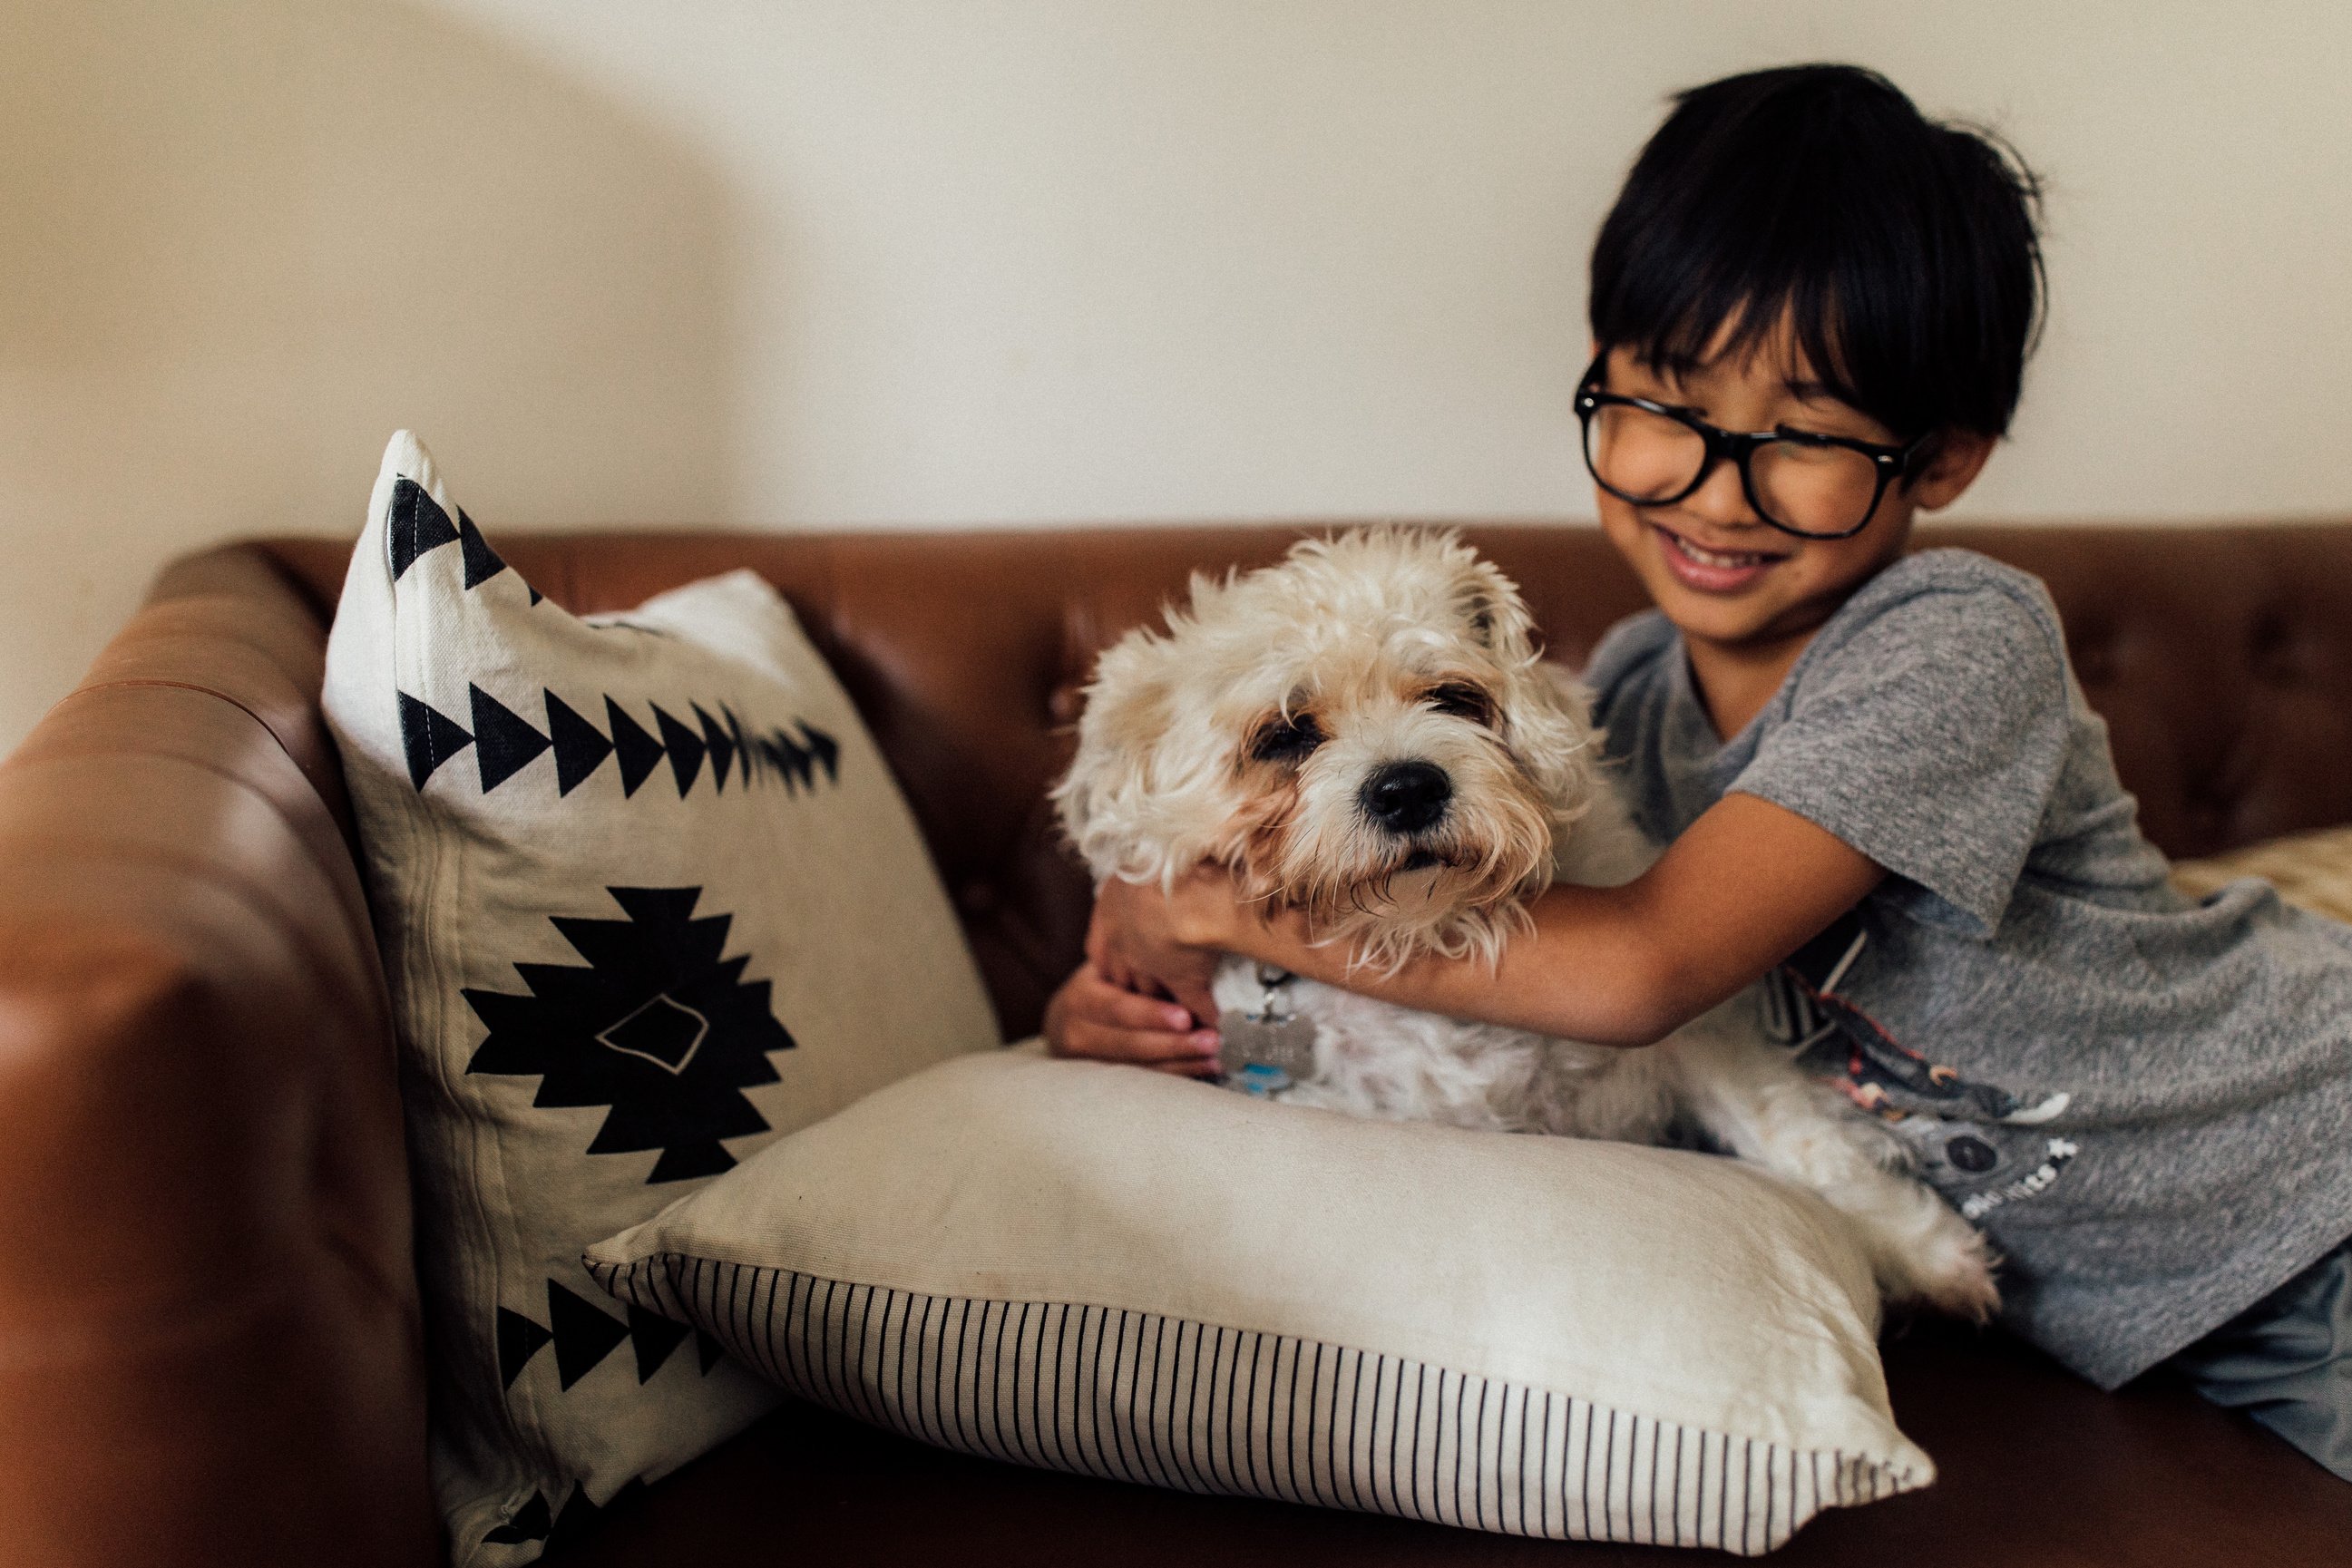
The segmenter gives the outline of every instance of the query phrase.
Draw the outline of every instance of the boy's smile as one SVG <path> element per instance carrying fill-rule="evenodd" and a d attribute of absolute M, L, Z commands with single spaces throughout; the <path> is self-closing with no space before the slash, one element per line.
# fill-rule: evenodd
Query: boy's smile
<path fill-rule="evenodd" d="M 1735 464 L 1718 461 L 1691 495 L 1667 505 L 1638 505 L 1595 486 L 1601 525 L 1658 608 L 1684 635 L 1695 676 L 1721 735 L 1731 736 L 1766 702 L 1811 636 L 1858 588 L 1897 557 L 1907 544 L 1916 510 L 1946 506 L 1965 489 L 1990 451 L 1989 438 L 1958 432 L 1946 434 L 1913 478 L 1889 486 L 1865 528 L 1844 538 L 1804 538 L 1773 528 L 1751 506 Z M 1823 389 L 1790 333 L 1782 331 L 1745 357 L 1717 357 L 1682 373 L 1641 364 L 1627 348 L 1612 349 L 1605 360 L 1605 390 L 1683 409 L 1728 431 L 1797 430 L 1892 444 L 1899 435 Z"/>
<path fill-rule="evenodd" d="M 1685 587 L 1700 593 L 1729 593 L 1742 591 L 1790 552 L 1787 550 L 1707 548 L 1700 543 L 1703 532 L 1691 528 L 1677 530 L 1651 517 L 1644 520 L 1666 545 L 1662 556 L 1667 568 Z"/>

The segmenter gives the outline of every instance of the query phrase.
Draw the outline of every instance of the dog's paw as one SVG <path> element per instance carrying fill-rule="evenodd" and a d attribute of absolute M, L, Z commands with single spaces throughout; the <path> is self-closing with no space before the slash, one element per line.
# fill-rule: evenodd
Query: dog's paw
<path fill-rule="evenodd" d="M 1938 1224 L 1925 1246 L 1907 1260 L 1910 1276 L 1904 1294 L 1950 1315 L 1982 1324 L 2000 1309 L 2000 1291 L 1993 1274 L 1999 1260 L 1981 1233 L 1954 1214 L 1946 1224 Z"/>

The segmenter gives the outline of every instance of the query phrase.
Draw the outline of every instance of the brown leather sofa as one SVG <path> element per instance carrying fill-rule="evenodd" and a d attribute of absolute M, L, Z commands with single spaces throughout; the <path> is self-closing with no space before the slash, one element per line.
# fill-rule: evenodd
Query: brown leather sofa
<path fill-rule="evenodd" d="M 34 1565 L 279 1564 L 423 1568 L 442 1560 L 425 1482 L 424 1382 L 407 1191 L 384 998 L 334 752 L 318 710 L 323 643 L 349 546 L 289 538 L 214 549 L 169 568 L 146 607 L 0 771 L 0 1563 Z M 911 797 L 1011 1037 L 1027 1033 L 1078 950 L 1088 890 L 1055 846 L 1044 801 L 1093 651 L 1179 589 L 1190 569 L 1271 559 L 1290 530 L 1197 528 L 943 536 L 801 537 L 676 533 L 500 538 L 511 564 L 575 610 L 615 608 L 698 575 L 749 563 L 782 587 L 835 662 Z M 2352 819 L 2352 525 L 2186 529 L 1989 528 L 1946 534 L 2042 574 L 2062 606 L 2080 672 L 2155 841 L 2179 855 Z M 1790 1564 L 2352 1565 L 2352 1489 L 2160 1375 L 2105 1396 L 2004 1337 L 1922 1325 L 1886 1352 L 1898 1416 L 1943 1467 L 1930 1491 L 1817 1521 L 1782 1555 Z M 550 1563 L 1404 1563 L 1650 1562 L 1646 1550 L 1563 1546 L 1252 1501 L 1199 1499 L 1007 1468 L 931 1451 L 796 1405 L 549 1552 Z M 1638 595 L 1593 533 L 1571 528 L 1507 527 L 1468 530 L 1527 590 L 1557 653 L 1573 661 Z"/>

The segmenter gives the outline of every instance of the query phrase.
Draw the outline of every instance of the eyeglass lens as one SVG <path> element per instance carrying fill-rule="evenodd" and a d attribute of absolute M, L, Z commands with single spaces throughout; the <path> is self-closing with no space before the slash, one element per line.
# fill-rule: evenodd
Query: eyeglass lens
<path fill-rule="evenodd" d="M 1799 533 L 1840 534 L 1856 528 L 1866 519 L 1879 491 L 1878 467 L 1868 455 L 1849 448 L 1774 441 L 1756 447 L 1749 459 L 1748 473 L 1754 500 L 1770 521 Z M 1707 444 L 1702 434 L 1667 416 L 1625 404 L 1604 404 L 1593 411 L 1585 430 L 1586 454 L 1593 473 L 1607 487 L 1635 503 L 1669 501 L 1690 489 L 1706 462 Z"/>

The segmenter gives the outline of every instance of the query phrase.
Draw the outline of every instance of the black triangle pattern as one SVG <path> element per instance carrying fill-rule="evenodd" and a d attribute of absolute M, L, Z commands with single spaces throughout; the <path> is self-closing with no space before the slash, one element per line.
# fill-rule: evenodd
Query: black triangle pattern
<path fill-rule="evenodd" d="M 474 743 L 474 737 L 457 723 L 425 703 L 404 693 L 396 693 L 404 756 L 413 786 L 421 791 L 425 782 L 442 764 Z"/>
<path fill-rule="evenodd" d="M 729 704 L 716 704 L 723 722 L 698 702 L 687 704 L 699 727 L 685 725 L 658 705 L 649 705 L 660 735 L 649 731 L 608 695 L 604 699 L 610 737 L 550 689 L 541 691 L 548 727 L 544 733 L 507 705 L 468 683 L 470 729 L 417 698 L 396 692 L 404 756 L 412 783 L 419 791 L 441 766 L 469 747 L 475 747 L 480 786 L 485 794 L 500 787 L 547 751 L 555 752 L 558 796 L 568 796 L 598 770 L 607 758 L 617 757 L 625 798 L 632 798 L 667 757 L 681 800 L 689 793 L 708 758 L 715 790 L 722 790 L 731 774 L 742 788 L 773 776 L 793 794 L 814 787 L 820 771 L 827 783 L 838 783 L 839 745 L 831 735 L 802 719 L 762 734 L 750 731 Z"/>
<path fill-rule="evenodd" d="M 551 1511 L 543 1492 L 538 1491 L 504 1523 L 492 1529 L 483 1536 L 484 1544 L 521 1544 L 542 1540 L 551 1550 L 585 1540 L 597 1518 L 639 1495 L 646 1490 L 643 1479 L 633 1479 L 620 1487 L 602 1508 L 589 1500 L 583 1483 L 576 1480 L 561 1511 Z"/>
<path fill-rule="evenodd" d="M 421 554 L 459 539 L 460 534 L 440 506 L 415 480 L 404 477 L 395 481 L 387 530 L 391 575 L 395 583 Z"/>
<path fill-rule="evenodd" d="M 707 747 L 699 735 L 689 729 L 656 705 L 653 705 L 653 712 L 671 764 L 680 800 L 687 795 L 698 773 Z"/>
<path fill-rule="evenodd" d="M 742 776 L 747 785 L 759 770 L 760 758 L 747 739 L 745 728 L 740 717 L 730 706 L 722 703 L 719 707 L 727 721 L 730 735 L 742 765 Z"/>
<path fill-rule="evenodd" d="M 496 1338 L 498 1357 L 503 1386 L 510 1388 L 526 1363 L 553 1337 L 551 1331 L 531 1319 L 500 1306 L 496 1313 Z"/>
<path fill-rule="evenodd" d="M 527 1502 L 511 1514 L 507 1521 L 486 1533 L 482 1540 L 484 1544 L 518 1544 L 546 1540 L 552 1527 L 551 1511 L 543 1492 L 535 1490 Z"/>
<path fill-rule="evenodd" d="M 561 1389 L 568 1390 L 603 1361 L 629 1335 L 629 1326 L 551 1279 L 547 1282 L 548 1308 Z"/>
<path fill-rule="evenodd" d="M 468 591 L 507 570 L 507 564 L 491 547 L 461 506 L 458 509 L 457 529 L 464 558 L 463 588 Z"/>
<path fill-rule="evenodd" d="M 809 725 L 803 720 L 794 720 L 803 742 L 824 771 L 829 783 L 838 783 L 838 744 L 830 735 Z"/>
<path fill-rule="evenodd" d="M 664 757 L 663 745 L 627 714 L 608 695 L 604 700 L 618 758 L 625 798 L 632 798 Z"/>
<path fill-rule="evenodd" d="M 618 1489 L 601 1508 L 589 1500 L 582 1482 L 575 1481 L 568 1500 L 557 1515 L 546 1542 L 550 1552 L 587 1541 L 599 1517 L 635 1500 L 646 1490 L 643 1479 L 633 1479 Z"/>
<path fill-rule="evenodd" d="M 481 789 L 487 794 L 550 748 L 551 741 L 519 716 L 476 685 L 468 686 Z"/>
<path fill-rule="evenodd" d="M 559 795 L 565 796 L 593 773 L 614 749 L 614 742 L 605 737 L 592 723 L 562 701 L 552 691 L 542 689 L 550 735 L 556 756 Z"/>
<path fill-rule="evenodd" d="M 699 704 L 690 704 L 690 707 L 699 725 L 703 740 L 708 748 L 713 770 L 714 790 L 722 794 L 736 749 L 735 744 L 731 737 Z"/>
<path fill-rule="evenodd" d="M 632 1304 L 627 1307 L 628 1332 L 635 1357 L 638 1384 L 646 1384 L 691 1331 L 688 1326 Z"/>

